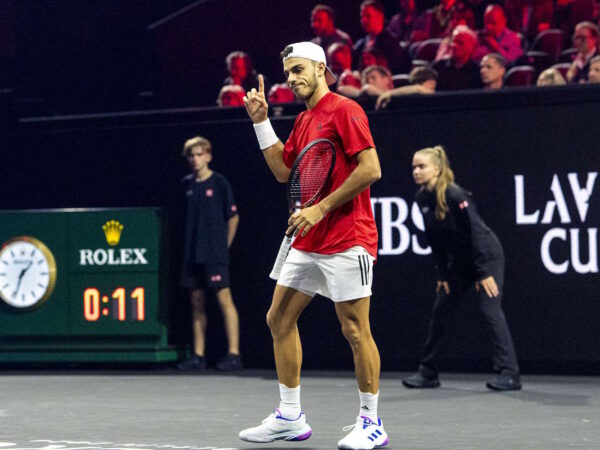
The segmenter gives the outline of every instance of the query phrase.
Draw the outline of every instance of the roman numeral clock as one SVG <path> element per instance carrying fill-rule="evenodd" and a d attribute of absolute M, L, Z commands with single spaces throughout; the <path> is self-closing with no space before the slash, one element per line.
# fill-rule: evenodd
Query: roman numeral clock
<path fill-rule="evenodd" d="M 173 361 L 178 358 L 177 349 L 168 342 L 170 322 L 169 308 L 174 300 L 168 281 L 164 213 L 160 208 L 137 208 L 103 209 L 84 209 L 0 211 L 0 368 L 3 363 L 28 362 L 157 362 Z"/>

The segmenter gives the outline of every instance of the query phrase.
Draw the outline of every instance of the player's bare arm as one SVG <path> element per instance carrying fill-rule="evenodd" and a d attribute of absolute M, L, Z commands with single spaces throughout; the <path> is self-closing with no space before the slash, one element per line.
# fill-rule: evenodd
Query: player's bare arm
<path fill-rule="evenodd" d="M 285 232 L 289 235 L 297 230 L 301 230 L 304 237 L 313 226 L 324 218 L 326 214 L 344 204 L 358 195 L 373 183 L 381 178 L 381 170 L 379 161 L 376 150 L 373 147 L 360 152 L 357 156 L 357 166 L 347 179 L 334 191 L 317 204 L 306 208 L 291 215 L 288 222 L 289 227 Z"/>
<path fill-rule="evenodd" d="M 266 100 L 264 89 L 264 80 L 262 74 L 258 76 L 259 83 L 258 90 L 252 88 L 243 98 L 247 113 L 255 125 L 264 124 L 268 121 L 268 104 Z M 265 148 L 262 148 L 264 157 L 270 169 L 278 181 L 283 183 L 287 181 L 290 171 L 284 163 L 282 155 L 284 146 L 280 140 L 276 140 L 273 144 Z"/>

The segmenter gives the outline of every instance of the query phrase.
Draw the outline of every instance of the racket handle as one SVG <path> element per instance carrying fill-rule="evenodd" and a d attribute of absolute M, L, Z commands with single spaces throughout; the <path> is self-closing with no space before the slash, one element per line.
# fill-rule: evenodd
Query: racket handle
<path fill-rule="evenodd" d="M 275 261 L 271 272 L 269 277 L 274 280 L 278 280 L 280 276 L 281 270 L 284 264 L 293 242 L 295 237 L 285 235 L 281 244 Z"/>

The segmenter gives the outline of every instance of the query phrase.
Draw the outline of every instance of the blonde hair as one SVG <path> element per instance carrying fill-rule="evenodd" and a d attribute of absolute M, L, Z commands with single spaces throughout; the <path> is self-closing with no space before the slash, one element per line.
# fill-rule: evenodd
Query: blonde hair
<path fill-rule="evenodd" d="M 445 218 L 448 207 L 446 199 L 446 191 L 449 185 L 454 183 L 454 174 L 450 166 L 448 158 L 444 148 L 440 145 L 432 147 L 424 148 L 416 152 L 415 154 L 425 154 L 430 156 L 434 165 L 439 168 L 439 174 L 436 183 L 436 218 L 442 220 Z"/>
<path fill-rule="evenodd" d="M 566 83 L 565 79 L 558 69 L 554 68 L 548 68 L 540 73 L 536 83 L 537 86 L 546 86 L 565 85 Z"/>
<path fill-rule="evenodd" d="M 196 146 L 202 146 L 203 150 L 207 153 L 212 155 L 212 148 L 211 144 L 209 140 L 203 137 L 199 136 L 194 137 L 189 139 L 185 141 L 183 148 L 182 155 L 185 157 L 189 156 L 192 148 Z"/>

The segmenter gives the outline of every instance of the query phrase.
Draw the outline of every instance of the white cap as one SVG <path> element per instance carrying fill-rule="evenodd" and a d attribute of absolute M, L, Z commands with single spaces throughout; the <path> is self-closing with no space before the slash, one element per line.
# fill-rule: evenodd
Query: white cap
<path fill-rule="evenodd" d="M 317 62 L 321 62 L 325 64 L 326 68 L 326 81 L 328 85 L 334 84 L 336 82 L 336 78 L 327 65 L 325 53 L 322 47 L 311 42 L 301 42 L 288 45 L 286 49 L 291 46 L 292 50 L 290 53 L 283 57 L 283 61 L 296 57 L 308 59 Z"/>

